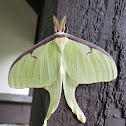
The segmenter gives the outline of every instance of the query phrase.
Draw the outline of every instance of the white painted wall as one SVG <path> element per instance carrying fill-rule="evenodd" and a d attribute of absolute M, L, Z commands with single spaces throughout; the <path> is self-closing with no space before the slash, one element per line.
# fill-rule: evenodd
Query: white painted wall
<path fill-rule="evenodd" d="M 24 95 L 28 95 L 29 93 L 29 89 L 13 89 L 8 86 L 8 75 L 9 69 L 14 60 L 24 51 L 27 49 L 31 48 L 34 44 L 35 35 L 37 22 L 37 15 L 33 10 L 27 3 L 25 0 L 0 0 L 0 93 L 20 94 Z"/>

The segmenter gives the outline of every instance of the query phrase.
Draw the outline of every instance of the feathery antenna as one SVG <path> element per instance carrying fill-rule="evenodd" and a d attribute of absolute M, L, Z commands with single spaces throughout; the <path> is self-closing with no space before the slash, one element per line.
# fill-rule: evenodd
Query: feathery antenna
<path fill-rule="evenodd" d="M 60 24 L 59 23 L 58 19 L 53 15 L 53 22 L 58 31 L 62 31 L 62 30 L 64 27 L 66 23 L 66 15 L 63 17 Z"/>

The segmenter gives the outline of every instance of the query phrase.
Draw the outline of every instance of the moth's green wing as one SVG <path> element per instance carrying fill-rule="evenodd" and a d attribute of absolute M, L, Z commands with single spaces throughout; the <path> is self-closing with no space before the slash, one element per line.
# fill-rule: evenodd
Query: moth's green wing
<path fill-rule="evenodd" d="M 41 126 L 47 126 L 47 120 L 49 119 L 51 114 L 54 113 L 59 104 L 60 99 L 61 95 L 62 87 L 62 81 L 61 74 L 60 72 L 57 78 L 53 83 L 53 84 L 47 87 L 44 88 L 49 92 L 50 96 L 50 103 L 48 111 L 46 117 L 44 121 L 44 124 Z"/>
<path fill-rule="evenodd" d="M 55 39 L 54 39 L 49 42 L 43 45 L 39 46 L 42 43 L 38 44 L 39 47 L 36 46 L 31 49 L 27 51 L 26 50 L 26 55 L 22 54 L 24 55 L 19 56 L 18 60 L 16 60 L 12 66 L 9 73 L 9 85 L 14 88 L 19 88 L 34 87 L 39 88 L 43 87 L 49 92 L 50 98 L 50 103 L 46 118 L 45 118 L 43 126 L 47 126 L 47 121 L 50 117 L 50 116 L 56 109 L 59 103 L 59 102 L 61 95 L 62 83 L 60 70 L 61 62 L 61 52 L 59 49 L 59 48 L 55 42 Z M 31 50 L 33 50 L 32 52 L 31 54 Z"/>
<path fill-rule="evenodd" d="M 76 42 L 72 40 L 68 39 L 68 41 L 65 46 L 63 54 L 64 64 L 66 70 L 70 77 L 77 81 L 80 84 L 87 84 L 101 82 L 107 82 L 112 80 L 116 78 L 117 76 L 117 69 L 114 61 L 109 54 L 106 54 L 95 48 L 92 48 L 92 49 L 88 46 L 78 42 Z M 92 54 L 91 52 L 92 50 Z"/>
<path fill-rule="evenodd" d="M 61 61 L 61 53 L 57 45 L 54 40 L 51 40 L 51 41 L 41 46 L 40 46 L 33 51 L 32 50 L 32 54 L 28 53 L 28 54 L 25 55 L 14 64 L 11 69 L 9 73 L 9 86 L 15 88 L 37 87 L 43 87 L 51 85 L 57 78 L 59 73 Z M 33 60 L 36 58 L 37 58 L 37 60 Z M 32 55 L 32 58 L 31 56 Z"/>
<path fill-rule="evenodd" d="M 117 76 L 117 69 L 114 61 L 109 54 L 108 54 L 99 47 L 95 46 L 94 45 L 90 43 L 90 45 L 95 47 L 97 48 L 91 48 L 85 44 L 80 43 L 70 39 L 68 39 L 65 45 L 65 47 L 63 53 L 63 63 L 65 70 L 65 75 L 63 78 L 63 82 L 64 92 L 67 103 L 72 110 L 73 113 L 77 115 L 78 120 L 79 120 L 83 123 L 85 123 L 86 119 L 83 113 L 79 107 L 76 101 L 75 96 L 75 91 L 78 84 L 89 84 L 99 82 L 105 82 L 110 81 L 116 78 Z"/>
<path fill-rule="evenodd" d="M 86 121 L 86 118 L 82 111 L 79 107 L 76 101 L 75 96 L 75 91 L 78 84 L 78 82 L 71 78 L 65 70 L 63 80 L 63 87 L 66 100 L 68 105 L 71 109 L 74 114 L 77 115 L 78 120 L 79 120 L 83 123 L 87 122 Z"/>

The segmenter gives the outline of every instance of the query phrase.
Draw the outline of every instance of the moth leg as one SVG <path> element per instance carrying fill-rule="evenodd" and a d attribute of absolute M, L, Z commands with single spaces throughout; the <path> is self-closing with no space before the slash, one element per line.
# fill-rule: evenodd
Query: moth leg
<path fill-rule="evenodd" d="M 65 25 L 62 30 L 62 32 L 65 32 Z"/>
<path fill-rule="evenodd" d="M 88 52 L 87 55 L 88 56 L 92 54 L 92 48 L 90 48 L 91 52 Z"/>
<path fill-rule="evenodd" d="M 54 25 L 54 33 L 57 33 L 57 29 Z"/>
<path fill-rule="evenodd" d="M 59 74 L 57 79 L 49 86 L 47 87 L 43 87 L 49 92 L 50 98 L 50 103 L 46 117 L 44 121 L 44 124 L 41 126 L 47 126 L 47 121 L 50 117 L 52 113 L 54 113 L 57 108 L 58 107 L 61 95 L 62 85 L 61 74 Z"/>
<path fill-rule="evenodd" d="M 33 57 L 31 52 L 30 55 L 33 60 L 37 60 L 37 59 L 34 55 Z"/>
<path fill-rule="evenodd" d="M 68 35 L 68 27 L 66 27 L 66 32 Z"/>
<path fill-rule="evenodd" d="M 78 82 L 77 82 L 70 77 L 67 73 L 66 71 L 65 74 L 65 75 L 63 79 L 63 87 L 66 100 L 68 105 L 72 110 L 72 112 L 76 115 L 77 115 L 78 120 L 82 122 L 83 123 L 87 122 L 86 121 L 86 118 L 82 111 L 79 107 L 76 101 L 75 96 L 75 91 L 78 84 Z"/>

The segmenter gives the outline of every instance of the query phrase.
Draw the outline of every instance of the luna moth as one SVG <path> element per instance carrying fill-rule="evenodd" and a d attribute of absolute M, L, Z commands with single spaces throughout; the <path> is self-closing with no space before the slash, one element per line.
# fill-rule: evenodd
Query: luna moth
<path fill-rule="evenodd" d="M 66 16 L 63 17 L 60 24 L 56 17 L 53 15 L 53 19 L 55 30 L 55 34 L 47 38 L 40 42 L 35 45 L 30 49 L 21 54 L 14 62 L 11 67 L 9 73 L 9 86 L 13 88 L 42 88 L 46 89 L 49 93 L 50 97 L 50 104 L 44 122 L 43 126 L 47 126 L 47 120 L 50 118 L 51 114 L 55 112 L 58 106 L 60 100 L 62 88 L 63 85 L 64 94 L 68 105 L 71 109 L 74 114 L 77 115 L 78 120 L 85 124 L 86 118 L 82 111 L 79 107 L 76 101 L 75 97 L 75 93 L 76 87 L 80 84 L 90 84 L 100 82 L 109 82 L 117 77 L 117 68 L 115 63 L 112 57 L 105 51 L 99 47 L 91 43 L 81 39 L 69 34 L 65 30 Z"/>

